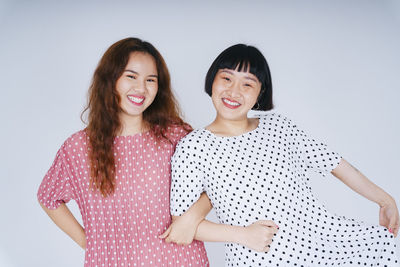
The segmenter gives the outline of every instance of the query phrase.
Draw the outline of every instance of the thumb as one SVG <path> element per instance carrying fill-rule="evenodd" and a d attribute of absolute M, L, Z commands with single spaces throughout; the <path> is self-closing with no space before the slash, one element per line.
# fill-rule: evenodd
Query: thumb
<path fill-rule="evenodd" d="M 254 223 L 259 224 L 270 227 L 274 227 L 279 228 L 279 226 L 272 221 L 270 220 L 261 220 L 257 221 Z"/>
<path fill-rule="evenodd" d="M 394 216 L 393 215 L 390 219 L 389 226 L 388 224 L 389 231 L 390 233 L 395 234 L 395 230 L 397 233 L 397 226 L 398 228 L 396 221 L 396 217 Z"/>
<path fill-rule="evenodd" d="M 163 239 L 166 238 L 168 236 L 171 230 L 171 226 L 169 226 L 167 230 L 161 235 L 158 237 Z"/>

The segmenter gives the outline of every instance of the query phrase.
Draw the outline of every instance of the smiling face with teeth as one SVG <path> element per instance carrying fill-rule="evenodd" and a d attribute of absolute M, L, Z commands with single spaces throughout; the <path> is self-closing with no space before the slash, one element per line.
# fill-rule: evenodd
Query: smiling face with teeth
<path fill-rule="evenodd" d="M 127 64 L 120 78 L 116 82 L 116 90 L 119 94 L 120 98 L 120 106 L 122 110 L 120 116 L 121 122 L 134 118 L 138 118 L 142 119 L 142 114 L 153 101 L 158 91 L 158 76 L 156 64 L 154 58 L 149 54 L 141 52 L 135 52 L 131 53 Z"/>
<path fill-rule="evenodd" d="M 261 89 L 261 84 L 255 75 L 249 72 L 245 72 L 229 69 L 220 69 L 216 75 L 212 87 L 212 100 L 217 112 L 217 116 L 219 119 L 238 120 L 247 120 L 247 113 L 255 104 L 260 93 Z"/>

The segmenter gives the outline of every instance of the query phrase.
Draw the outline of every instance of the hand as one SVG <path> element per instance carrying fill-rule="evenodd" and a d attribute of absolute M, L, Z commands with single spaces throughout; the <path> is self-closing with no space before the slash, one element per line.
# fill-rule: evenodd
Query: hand
<path fill-rule="evenodd" d="M 393 198 L 391 200 L 386 203 L 382 205 L 380 205 L 379 222 L 380 225 L 386 227 L 396 238 L 399 230 L 399 212 L 395 202 Z"/>
<path fill-rule="evenodd" d="M 259 220 L 248 226 L 244 228 L 243 236 L 240 238 L 239 243 L 245 246 L 255 250 L 259 252 L 268 252 L 273 238 L 278 231 L 279 227 L 272 221 L 268 220 Z"/>
<path fill-rule="evenodd" d="M 168 243 L 172 242 L 181 245 L 186 245 L 191 244 L 194 238 L 199 222 L 194 221 L 191 217 L 185 214 L 179 217 L 175 217 L 172 223 L 165 232 L 161 235 L 159 237 L 164 239 Z"/>

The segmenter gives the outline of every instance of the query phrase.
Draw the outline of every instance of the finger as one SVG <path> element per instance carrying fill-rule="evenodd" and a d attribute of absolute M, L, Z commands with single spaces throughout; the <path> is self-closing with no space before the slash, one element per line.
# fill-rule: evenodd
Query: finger
<path fill-rule="evenodd" d="M 171 226 L 169 227 L 168 228 L 163 234 L 158 237 L 160 238 L 166 238 L 169 234 L 171 230 Z"/>
<path fill-rule="evenodd" d="M 272 240 L 275 236 L 275 234 L 274 233 L 270 233 L 267 235 L 267 239 L 272 241 Z"/>
<path fill-rule="evenodd" d="M 272 241 L 270 238 L 268 241 L 267 239 L 264 243 L 264 246 L 269 246 L 272 242 Z"/>
<path fill-rule="evenodd" d="M 255 223 L 271 227 L 274 227 L 279 228 L 278 225 L 273 222 L 274 221 L 268 220 L 258 220 L 260 221 L 256 221 Z"/>
<path fill-rule="evenodd" d="M 394 234 L 396 238 L 399 230 L 399 218 L 397 218 L 396 225 L 395 224 Z"/>
<path fill-rule="evenodd" d="M 268 252 L 270 248 L 268 244 L 267 246 L 264 247 L 262 251 L 264 252 Z"/>
<path fill-rule="evenodd" d="M 398 225 L 397 218 L 394 216 L 393 215 L 390 219 L 390 221 L 388 227 L 390 233 L 394 234 L 395 231 Z"/>
<path fill-rule="evenodd" d="M 270 232 L 273 236 L 274 235 L 279 231 L 279 228 L 271 227 L 270 228 Z"/>
<path fill-rule="evenodd" d="M 171 243 L 172 241 L 170 237 L 168 236 L 169 237 L 165 238 L 165 242 L 167 243 Z"/>
<path fill-rule="evenodd" d="M 269 239 L 273 239 L 276 235 L 276 228 L 268 227 L 268 232 L 265 232 L 267 233 L 263 236 Z"/>
<path fill-rule="evenodd" d="M 279 230 L 277 229 L 279 228 L 271 227 L 266 227 L 265 237 L 266 236 L 268 238 L 273 238 Z"/>

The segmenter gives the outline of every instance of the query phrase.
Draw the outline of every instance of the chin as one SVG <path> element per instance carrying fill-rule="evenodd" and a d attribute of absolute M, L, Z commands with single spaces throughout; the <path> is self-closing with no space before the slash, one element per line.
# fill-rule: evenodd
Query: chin
<path fill-rule="evenodd" d="M 124 109 L 124 113 L 129 116 L 133 117 L 142 115 L 142 114 L 145 109 L 141 110 L 143 109 Z"/>

